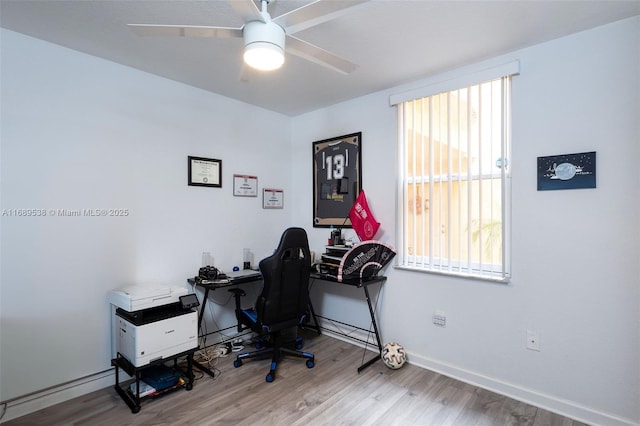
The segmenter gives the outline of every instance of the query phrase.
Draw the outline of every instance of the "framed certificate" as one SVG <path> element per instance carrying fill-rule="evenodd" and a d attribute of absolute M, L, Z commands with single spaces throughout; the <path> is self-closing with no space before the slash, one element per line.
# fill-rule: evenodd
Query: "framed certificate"
<path fill-rule="evenodd" d="M 200 157 L 188 156 L 188 185 L 193 186 L 222 187 L 221 176 L 221 168 L 222 170 L 221 160 Z"/>
<path fill-rule="evenodd" d="M 263 188 L 263 209 L 283 209 L 283 196 L 284 194 L 282 189 L 273 189 Z"/>
<path fill-rule="evenodd" d="M 255 176 L 235 174 L 233 176 L 234 182 L 233 196 L 257 197 L 258 178 Z"/>
<path fill-rule="evenodd" d="M 313 142 L 313 227 L 329 227 L 334 226 L 351 227 L 351 222 L 349 218 L 349 212 L 361 190 L 361 178 L 362 174 L 361 161 L 361 148 L 362 134 L 359 132 L 334 138 Z"/>

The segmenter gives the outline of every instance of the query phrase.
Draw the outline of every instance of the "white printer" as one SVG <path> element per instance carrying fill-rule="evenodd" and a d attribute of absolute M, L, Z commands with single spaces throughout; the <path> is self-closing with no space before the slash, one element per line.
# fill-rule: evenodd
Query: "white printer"
<path fill-rule="evenodd" d="M 111 291 L 109 297 L 110 303 L 129 312 L 132 312 L 155 307 L 167 304 L 179 302 L 179 297 L 187 294 L 187 289 L 182 287 L 174 287 L 158 285 L 133 285 L 126 287 Z"/>
<path fill-rule="evenodd" d="M 187 288 L 159 286 L 147 286 L 139 285 L 112 291 L 109 296 L 110 303 L 114 305 L 113 320 L 115 350 L 123 356 L 136 367 L 144 366 L 155 360 L 168 358 L 175 355 L 198 347 L 198 314 L 194 309 L 184 308 L 180 302 L 180 297 L 187 294 Z"/>

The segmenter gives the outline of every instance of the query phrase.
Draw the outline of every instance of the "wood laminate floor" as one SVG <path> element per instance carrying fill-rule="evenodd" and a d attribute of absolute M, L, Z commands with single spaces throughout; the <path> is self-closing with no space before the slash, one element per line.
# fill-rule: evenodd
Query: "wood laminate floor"
<path fill-rule="evenodd" d="M 140 412 L 134 415 L 112 387 L 106 388 L 4 423 L 5 426 L 41 425 L 249 425 L 493 425 L 576 426 L 584 424 L 412 365 L 406 365 L 398 370 L 389 370 L 380 360 L 359 374 L 357 370 L 363 359 L 363 349 L 327 336 L 307 335 L 304 349 L 316 355 L 316 367 L 309 370 L 302 360 L 286 359 L 280 364 L 274 383 L 265 383 L 265 377 L 269 369 L 269 360 L 249 361 L 239 368 L 232 367 L 233 356 L 219 358 L 215 367 L 218 373 L 214 379 L 196 371 L 197 380 L 191 391 L 179 390 L 144 401 Z M 373 353 L 367 351 L 366 360 Z"/>

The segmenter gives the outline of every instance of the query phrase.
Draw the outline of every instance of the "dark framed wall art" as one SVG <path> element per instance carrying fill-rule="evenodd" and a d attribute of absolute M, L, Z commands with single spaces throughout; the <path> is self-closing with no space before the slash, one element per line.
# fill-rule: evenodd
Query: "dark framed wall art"
<path fill-rule="evenodd" d="M 361 148 L 362 136 L 360 132 L 313 142 L 313 227 L 350 226 L 349 212 L 361 190 L 362 171 L 361 164 Z"/>
<path fill-rule="evenodd" d="M 592 188 L 596 188 L 596 152 L 579 153 L 540 157 L 537 158 L 537 187 L 538 191 L 549 190 Z"/>
<path fill-rule="evenodd" d="M 188 156 L 188 185 L 193 186 L 218 187 L 222 187 L 222 182 L 221 178 L 222 174 L 222 161 L 217 159 L 213 159 L 201 157 Z"/>

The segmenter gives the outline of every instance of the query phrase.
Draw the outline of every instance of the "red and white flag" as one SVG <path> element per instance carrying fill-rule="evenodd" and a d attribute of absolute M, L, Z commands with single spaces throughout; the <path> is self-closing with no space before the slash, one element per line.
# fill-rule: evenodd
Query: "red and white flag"
<path fill-rule="evenodd" d="M 364 191 L 361 191 L 350 211 L 349 216 L 354 230 L 362 242 L 363 241 L 372 239 L 380 227 L 380 223 L 376 221 L 369 208 Z"/>

